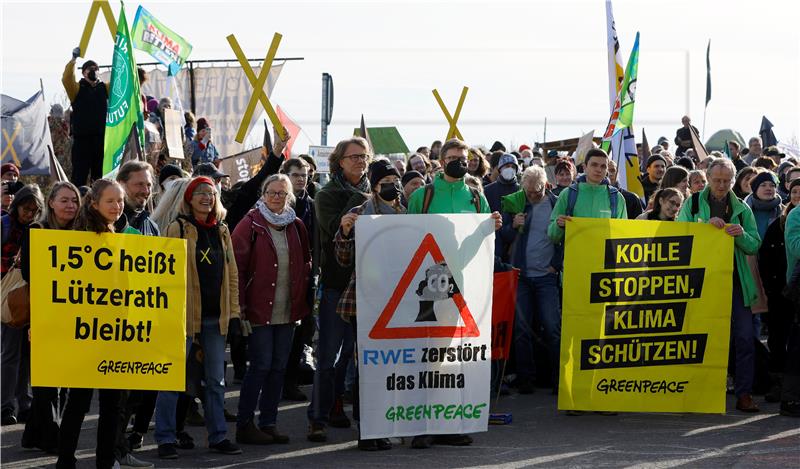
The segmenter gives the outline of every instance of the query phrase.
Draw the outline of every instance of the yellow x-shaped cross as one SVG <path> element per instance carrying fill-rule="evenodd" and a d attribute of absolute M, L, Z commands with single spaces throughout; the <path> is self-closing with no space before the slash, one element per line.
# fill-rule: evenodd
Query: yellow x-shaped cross
<path fill-rule="evenodd" d="M 463 141 L 464 139 L 457 126 L 457 122 L 460 116 L 460 113 L 468 91 L 468 87 L 464 86 L 462 90 L 454 115 L 451 116 L 442 99 L 438 91 L 434 88 L 433 93 L 435 98 L 446 118 L 449 124 L 449 128 L 446 139 L 457 138 Z"/>
<path fill-rule="evenodd" d="M 18 167 L 22 166 L 17 154 L 13 146 L 13 144 L 18 134 L 22 127 L 17 121 L 14 130 L 11 136 L 7 133 L 6 129 L 2 129 L 2 133 L 5 138 L 6 142 L 5 148 L 4 148 L 0 157 L 0 160 L 4 160 L 7 154 L 10 152 L 14 162 Z"/>
<path fill-rule="evenodd" d="M 110 6 L 108 0 L 96 0 L 92 2 L 89 14 L 81 38 L 79 46 L 80 48 L 80 56 L 85 58 L 89 41 L 92 34 L 98 13 L 98 11 L 102 10 L 112 38 L 112 42 L 114 42 L 116 38 L 117 24 Z"/>
<path fill-rule="evenodd" d="M 210 266 L 212 263 L 208 256 L 209 252 L 210 254 L 210 247 L 204 250 L 200 249 L 201 255 L 201 262 L 207 262 Z"/>
<path fill-rule="evenodd" d="M 257 79 L 253 71 L 242 50 L 233 34 L 226 37 L 228 41 L 242 67 L 243 70 L 254 90 L 253 94 L 247 106 L 238 130 L 235 141 L 243 143 L 247 129 L 254 113 L 257 101 L 260 101 L 277 131 L 281 137 L 286 138 L 286 132 L 266 94 L 263 89 L 270 71 L 278 47 L 282 37 L 280 33 L 275 33 Z"/>

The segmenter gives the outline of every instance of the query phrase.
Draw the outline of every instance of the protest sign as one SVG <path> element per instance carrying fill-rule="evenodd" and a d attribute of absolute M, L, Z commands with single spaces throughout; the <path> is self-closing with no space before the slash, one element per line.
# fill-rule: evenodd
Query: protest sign
<path fill-rule="evenodd" d="M 164 128 L 166 144 L 170 158 L 179 159 L 184 159 L 183 144 L 182 138 L 183 134 L 183 129 L 180 112 L 176 110 L 166 108 L 163 110 L 164 116 Z"/>
<path fill-rule="evenodd" d="M 325 146 L 318 146 L 310 145 L 309 148 L 308 153 L 314 160 L 316 164 L 316 171 L 322 173 L 326 173 L 330 171 L 329 162 L 329 156 L 333 151 L 335 147 Z"/>
<path fill-rule="evenodd" d="M 559 409 L 581 410 L 724 413 L 730 322 L 733 255 L 733 238 L 710 224 L 576 218 L 567 223 L 566 231 Z"/>
<path fill-rule="evenodd" d="M 31 229 L 31 381 L 33 386 L 182 391 L 185 387 L 185 333 L 186 249 L 184 240 L 134 235 Z"/>
<path fill-rule="evenodd" d="M 356 291 L 358 318 L 358 357 L 360 392 L 361 438 L 371 438 L 428 434 L 448 434 L 486 431 L 488 423 L 491 346 L 491 330 L 494 224 L 488 215 L 442 215 L 360 216 L 356 224 Z"/>
<path fill-rule="evenodd" d="M 220 169 L 230 177 L 229 184 L 232 186 L 241 181 L 247 181 L 261 169 L 262 164 L 262 148 L 260 147 L 225 158 L 220 160 Z"/>

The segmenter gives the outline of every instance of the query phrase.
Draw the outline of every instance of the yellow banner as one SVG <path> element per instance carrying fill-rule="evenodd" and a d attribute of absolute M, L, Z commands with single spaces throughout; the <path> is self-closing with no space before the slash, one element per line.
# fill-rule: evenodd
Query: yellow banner
<path fill-rule="evenodd" d="M 185 329 L 186 253 L 185 240 L 134 235 L 31 229 L 31 381 L 34 386 L 183 391 L 185 387 Z"/>
<path fill-rule="evenodd" d="M 733 238 L 711 224 L 574 218 L 566 228 L 560 377 L 558 409 L 570 410 L 724 413 L 730 325 L 733 266 Z"/>

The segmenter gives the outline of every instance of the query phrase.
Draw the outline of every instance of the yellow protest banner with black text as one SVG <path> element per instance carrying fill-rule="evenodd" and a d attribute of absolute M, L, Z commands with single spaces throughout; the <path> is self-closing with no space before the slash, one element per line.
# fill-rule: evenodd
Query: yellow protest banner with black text
<path fill-rule="evenodd" d="M 185 333 L 186 253 L 185 240 L 127 234 L 99 234 L 88 232 L 34 229 L 30 231 L 31 245 L 30 268 L 31 306 L 31 380 L 33 386 L 181 391 L 185 389 Z"/>
<path fill-rule="evenodd" d="M 564 410 L 724 413 L 730 325 L 733 266 L 733 237 L 708 224 L 694 223 L 574 218 L 566 226 L 560 378 L 558 408 Z"/>

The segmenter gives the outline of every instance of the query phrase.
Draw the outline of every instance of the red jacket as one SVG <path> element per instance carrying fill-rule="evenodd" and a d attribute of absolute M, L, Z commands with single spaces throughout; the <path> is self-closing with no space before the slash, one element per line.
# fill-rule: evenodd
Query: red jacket
<path fill-rule="evenodd" d="M 266 221 L 257 209 L 251 209 L 237 226 L 232 235 L 232 239 L 239 276 L 239 300 L 242 319 L 246 319 L 255 325 L 270 324 L 278 270 L 277 255 Z M 292 223 L 286 226 L 286 231 L 290 262 L 290 279 L 291 321 L 296 321 L 308 315 L 310 310 L 307 300 L 307 291 L 311 269 L 311 256 L 307 232 L 301 220 L 296 218 Z"/>

